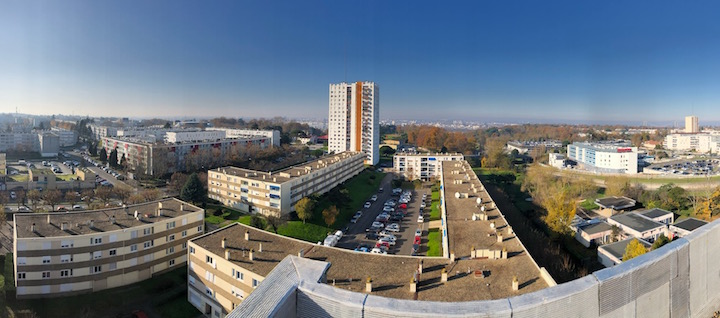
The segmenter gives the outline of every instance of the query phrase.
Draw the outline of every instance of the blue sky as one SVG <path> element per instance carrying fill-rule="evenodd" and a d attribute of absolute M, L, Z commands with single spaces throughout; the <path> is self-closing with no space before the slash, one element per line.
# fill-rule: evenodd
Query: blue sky
<path fill-rule="evenodd" d="M 123 116 L 327 117 L 327 88 L 330 82 L 373 80 L 381 86 L 381 119 L 460 119 L 481 120 L 632 122 L 681 121 L 683 116 L 694 113 L 703 121 L 720 121 L 720 7 L 720 2 L 618 1 L 470 1 L 464 2 L 378 1 L 3 1 L 0 5 L 0 112 L 53 113 Z"/>

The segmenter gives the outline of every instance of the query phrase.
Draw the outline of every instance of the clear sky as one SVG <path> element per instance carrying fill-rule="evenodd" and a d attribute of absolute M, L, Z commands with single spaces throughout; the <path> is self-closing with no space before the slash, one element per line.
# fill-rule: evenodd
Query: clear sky
<path fill-rule="evenodd" d="M 327 117 L 328 85 L 332 82 L 367 80 L 380 84 L 381 119 L 465 119 L 486 121 L 504 119 L 535 121 L 680 121 L 692 112 L 703 120 L 720 120 L 720 1 L 431 1 L 103 1 L 16 1 L 8 0 L 0 2 L 0 112 L 58 113 L 82 115 L 139 116 Z"/>

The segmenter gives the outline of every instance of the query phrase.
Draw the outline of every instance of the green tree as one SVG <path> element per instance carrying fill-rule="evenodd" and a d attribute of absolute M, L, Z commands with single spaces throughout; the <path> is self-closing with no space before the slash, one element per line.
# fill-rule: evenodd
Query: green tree
<path fill-rule="evenodd" d="M 576 209 L 575 198 L 572 196 L 568 187 L 561 184 L 556 184 L 550 195 L 542 202 L 547 211 L 547 215 L 545 221 L 549 228 L 556 233 L 560 234 L 564 234 L 569 231 L 569 227 L 576 213 Z"/>
<path fill-rule="evenodd" d="M 117 148 L 116 148 L 111 151 L 111 152 L 108 160 L 111 167 L 116 168 L 118 167 L 118 153 Z"/>
<path fill-rule="evenodd" d="M 250 225 L 253 227 L 260 229 L 264 229 L 264 223 L 262 218 L 257 215 L 253 215 L 251 216 Z"/>
<path fill-rule="evenodd" d="M 646 253 L 647 251 L 646 247 L 637 240 L 639 239 L 632 239 L 627 245 L 622 259 L 623 261 L 627 261 L 631 259 Z"/>
<path fill-rule="evenodd" d="M 621 233 L 621 229 L 616 225 L 613 224 L 611 227 L 611 241 L 613 242 L 617 242 L 619 239 Z"/>
<path fill-rule="evenodd" d="M 663 234 L 661 234 L 658 238 L 652 245 L 652 250 L 658 249 L 659 248 L 670 242 L 670 239 L 666 236 Z"/>
<path fill-rule="evenodd" d="M 106 149 L 104 147 L 100 150 L 99 154 L 99 158 L 104 165 L 106 163 L 108 158 Z"/>
<path fill-rule="evenodd" d="M 188 178 L 186 182 L 181 191 L 180 198 L 185 201 L 196 202 L 200 202 L 204 201 L 205 195 L 204 188 L 197 173 L 192 173 Z"/>
<path fill-rule="evenodd" d="M 273 231 L 273 232 L 277 234 L 278 232 L 279 227 L 283 225 L 286 221 L 286 218 L 284 217 L 271 214 L 266 217 L 267 224 L 268 224 Z"/>
<path fill-rule="evenodd" d="M 298 216 L 303 222 L 305 224 L 306 220 L 313 218 L 313 214 L 315 203 L 315 201 L 308 197 L 304 197 L 295 204 L 295 210 Z"/>
<path fill-rule="evenodd" d="M 339 213 L 339 212 L 338 208 L 334 205 L 332 205 L 322 211 L 323 218 L 326 224 L 330 227 L 334 224 Z"/>

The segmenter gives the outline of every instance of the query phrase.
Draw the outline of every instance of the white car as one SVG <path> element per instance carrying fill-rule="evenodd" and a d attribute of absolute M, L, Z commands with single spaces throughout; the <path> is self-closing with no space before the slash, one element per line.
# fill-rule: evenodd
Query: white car
<path fill-rule="evenodd" d="M 394 246 L 396 244 L 395 240 L 391 240 L 386 238 L 387 237 L 384 237 L 380 239 L 379 238 L 378 243 L 386 243 L 390 245 L 390 246 Z"/>
<path fill-rule="evenodd" d="M 387 253 L 387 252 L 379 248 L 373 248 L 370 252 L 370 253 L 375 254 L 381 254 L 386 255 Z"/>
<path fill-rule="evenodd" d="M 377 195 L 372 195 L 371 200 L 372 201 L 374 202 L 377 201 L 377 197 L 378 199 Z"/>
<path fill-rule="evenodd" d="M 16 193 L 13 191 L 11 191 L 10 194 L 10 198 L 12 199 L 16 199 Z"/>
<path fill-rule="evenodd" d="M 400 226 L 395 223 L 387 226 L 385 228 L 386 231 L 395 232 L 399 232 L 400 230 Z"/>
<path fill-rule="evenodd" d="M 424 222 L 424 218 L 423 215 L 419 215 L 417 221 L 418 223 L 422 223 Z"/>
<path fill-rule="evenodd" d="M 384 224 L 380 222 L 375 221 L 375 222 L 372 223 L 371 227 L 374 228 L 384 228 Z"/>
<path fill-rule="evenodd" d="M 397 240 L 397 237 L 390 232 L 386 231 L 381 231 L 381 232 L 377 234 L 382 238 L 382 237 L 386 237 L 392 240 Z"/>
<path fill-rule="evenodd" d="M 338 240 L 342 238 L 343 236 L 343 232 L 341 230 L 337 230 L 334 234 L 338 239 Z"/>
<path fill-rule="evenodd" d="M 364 208 L 368 209 L 369 208 L 371 207 L 371 202 L 367 201 L 369 202 L 367 202 L 364 204 Z"/>
<path fill-rule="evenodd" d="M 427 205 L 423 202 L 424 203 L 421 203 L 420 207 L 424 209 L 426 206 Z"/>

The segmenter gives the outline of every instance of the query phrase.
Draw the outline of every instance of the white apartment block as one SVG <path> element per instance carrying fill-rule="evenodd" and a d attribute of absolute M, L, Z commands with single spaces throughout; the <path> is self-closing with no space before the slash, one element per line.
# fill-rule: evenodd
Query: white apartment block
<path fill-rule="evenodd" d="M 304 197 L 314 193 L 322 194 L 361 172 L 364 168 L 363 161 L 366 157 L 362 152 L 343 152 L 274 172 L 266 172 L 230 167 L 219 168 L 208 171 L 208 196 L 221 202 L 225 205 L 233 207 L 242 211 L 267 215 L 284 215 L 294 210 L 295 203 Z"/>
<path fill-rule="evenodd" d="M 366 154 L 365 164 L 376 165 L 379 161 L 379 86 L 372 82 L 344 83 L 330 84 L 329 97 L 328 151 L 338 153 L 346 151 L 362 152 Z"/>
<path fill-rule="evenodd" d="M 13 249 L 15 281 L 17 298 L 33 298 L 61 296 L 93 292 L 135 283 L 152 277 L 163 272 L 182 266 L 187 260 L 187 241 L 204 233 L 204 210 L 195 206 L 176 199 L 164 199 L 159 201 L 109 209 L 62 213 L 15 213 L 14 242 Z"/>
<path fill-rule="evenodd" d="M 707 152 L 718 153 L 720 150 L 720 135 L 705 133 L 697 133 L 695 134 L 670 134 L 666 136 L 663 143 L 663 147 L 666 149 L 676 151 L 694 151 L 702 153 L 709 153 Z"/>
<path fill-rule="evenodd" d="M 568 146 L 567 151 L 567 158 L 576 161 L 579 167 L 589 171 L 601 173 L 616 173 L 635 174 L 639 171 L 637 163 L 638 153 L 637 147 L 632 147 L 614 144 L 593 144 L 581 142 L 576 142 Z"/>
<path fill-rule="evenodd" d="M 54 127 L 51 128 L 51 132 L 59 137 L 60 147 L 72 146 L 76 144 L 78 139 L 77 131 L 68 130 L 60 128 Z"/>
<path fill-rule="evenodd" d="M 396 153 L 393 158 L 393 165 L 395 172 L 409 180 L 419 179 L 425 181 L 437 178 L 441 176 L 441 166 L 443 161 L 459 161 L 464 160 L 464 156 L 459 153 L 404 153 Z"/>
<path fill-rule="evenodd" d="M 281 138 L 279 130 L 260 130 L 244 129 L 222 128 L 208 128 L 205 130 L 212 131 L 225 131 L 225 138 L 244 138 L 250 136 L 264 136 L 270 139 L 272 146 L 280 146 L 280 140 Z"/>
<path fill-rule="evenodd" d="M 45 131 L 40 132 L 0 132 L 0 151 L 9 151 L 13 150 L 24 151 L 30 151 L 39 152 L 44 157 L 48 157 L 57 156 L 60 145 L 60 137 L 53 132 Z"/>
<path fill-rule="evenodd" d="M 698 117 L 696 116 L 686 116 L 685 119 L 685 132 L 688 133 L 699 133 Z"/>
<path fill-rule="evenodd" d="M 164 139 L 166 143 L 178 143 L 198 141 L 214 141 L 226 138 L 225 132 L 221 131 L 172 131 L 165 133 Z"/>
<path fill-rule="evenodd" d="M 238 151 L 247 146 L 254 145 L 265 148 L 271 145 L 271 140 L 263 136 L 253 136 L 242 138 L 197 140 L 193 140 L 189 133 L 168 132 L 169 140 L 186 140 L 174 142 L 153 142 L 154 139 L 143 138 L 106 137 L 102 138 L 101 145 L 109 155 L 114 148 L 118 150 L 118 161 L 121 161 L 124 154 L 130 168 L 143 168 L 147 174 L 153 175 L 185 170 L 185 157 L 189 154 L 201 150 L 209 150 L 218 149 L 219 155 L 223 155 L 234 148 Z M 219 136 L 223 132 L 210 132 Z M 199 131 L 195 133 L 206 133 Z"/>

